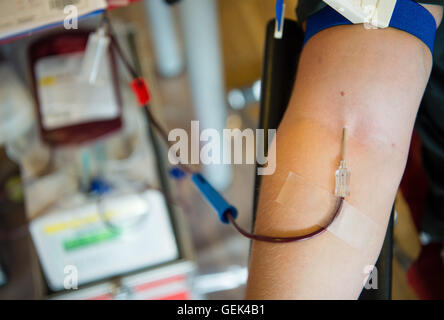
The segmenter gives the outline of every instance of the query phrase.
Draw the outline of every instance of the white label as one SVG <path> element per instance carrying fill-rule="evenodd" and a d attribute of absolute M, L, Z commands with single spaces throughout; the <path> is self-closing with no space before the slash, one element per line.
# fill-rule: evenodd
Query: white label
<path fill-rule="evenodd" d="M 103 60 L 104 65 L 101 69 L 100 81 L 93 85 L 78 79 L 79 72 L 82 66 L 83 53 L 75 53 L 62 55 L 46 57 L 39 60 L 35 66 L 35 70 L 39 99 L 43 127 L 48 130 L 55 129 L 67 126 L 95 121 L 114 119 L 119 115 L 119 108 L 115 98 L 115 94 L 110 72 L 109 67 L 108 59 Z"/>

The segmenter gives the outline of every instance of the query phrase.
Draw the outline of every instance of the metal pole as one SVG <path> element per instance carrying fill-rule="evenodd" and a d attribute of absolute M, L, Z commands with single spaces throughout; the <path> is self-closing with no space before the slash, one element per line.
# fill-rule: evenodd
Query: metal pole
<path fill-rule="evenodd" d="M 185 42 L 187 61 L 187 67 L 196 114 L 200 123 L 200 130 L 208 128 L 216 129 L 222 137 L 222 131 L 225 127 L 227 111 L 221 49 L 219 31 L 216 0 L 184 0 L 179 4 L 180 9 L 182 28 Z M 212 164 L 203 166 L 203 171 L 209 182 L 219 190 L 224 189 L 230 184 L 232 176 L 230 165 L 216 164 Z"/>

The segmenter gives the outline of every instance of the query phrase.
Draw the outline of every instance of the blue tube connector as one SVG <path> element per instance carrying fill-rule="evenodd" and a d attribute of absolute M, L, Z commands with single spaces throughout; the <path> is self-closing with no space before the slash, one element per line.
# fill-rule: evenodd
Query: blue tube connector
<path fill-rule="evenodd" d="M 227 224 L 229 223 L 228 217 L 229 213 L 235 220 L 237 217 L 237 209 L 226 201 L 208 182 L 200 173 L 194 173 L 192 176 L 192 180 L 201 193 L 218 214 L 221 222 Z"/>

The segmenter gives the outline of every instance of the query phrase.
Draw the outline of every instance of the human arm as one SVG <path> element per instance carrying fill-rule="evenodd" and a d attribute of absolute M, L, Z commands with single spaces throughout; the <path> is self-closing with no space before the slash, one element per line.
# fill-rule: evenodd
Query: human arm
<path fill-rule="evenodd" d="M 351 192 L 348 202 L 380 226 L 381 232 L 375 236 L 377 241 L 363 250 L 357 250 L 328 232 L 316 238 L 304 242 L 284 244 L 253 243 L 247 292 L 247 298 L 306 298 L 357 298 L 362 288 L 365 276 L 364 267 L 375 262 L 379 252 L 396 192 L 403 173 L 416 114 L 431 70 L 432 56 L 425 44 L 410 34 L 390 28 L 381 30 L 367 30 L 361 25 L 335 27 L 323 31 L 313 37 L 307 44 L 302 53 L 292 98 L 275 140 L 277 148 L 277 162 L 275 174 L 263 178 L 255 230 L 257 234 L 288 236 L 299 230 L 312 226 L 315 221 L 323 219 L 332 212 L 320 207 L 319 211 L 308 214 L 299 214 L 275 202 L 290 171 L 300 175 L 309 183 L 330 191 L 334 190 L 334 174 L 339 162 L 342 128 L 348 127 L 347 160 L 352 173 Z M 303 190 L 294 190 L 294 200 L 291 206 L 299 212 L 304 212 L 308 199 L 302 199 Z M 426 6 L 434 15 L 437 21 L 441 20 L 442 8 L 438 6 Z"/>

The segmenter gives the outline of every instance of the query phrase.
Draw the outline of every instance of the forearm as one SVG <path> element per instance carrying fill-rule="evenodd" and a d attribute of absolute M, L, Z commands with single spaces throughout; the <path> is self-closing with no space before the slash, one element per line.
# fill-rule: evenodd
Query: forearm
<path fill-rule="evenodd" d="M 270 244 L 257 242 L 253 244 L 247 293 L 247 298 L 356 298 L 362 289 L 365 265 L 375 263 L 380 249 L 394 198 L 403 172 L 416 113 L 430 73 L 432 58 L 426 46 L 416 38 L 404 32 L 392 29 L 367 31 L 361 26 L 342 26 L 323 31 L 309 41 L 302 54 L 293 96 L 277 135 L 277 163 L 275 175 L 263 178 L 255 233 L 288 236 L 296 230 L 307 228 L 331 213 L 320 207 L 320 211 L 301 215 L 294 212 L 304 212 L 305 201 L 299 195 L 301 190 L 294 190 L 294 202 L 290 205 L 298 210 L 291 210 L 275 202 L 290 171 L 303 177 L 308 182 L 332 193 L 334 189 L 334 174 L 340 159 L 342 128 L 348 127 L 347 160 L 352 173 L 351 193 L 347 201 L 382 228 L 373 245 L 362 250 L 357 250 L 342 240 L 327 232 L 316 238 L 304 242 L 288 244 Z"/>

